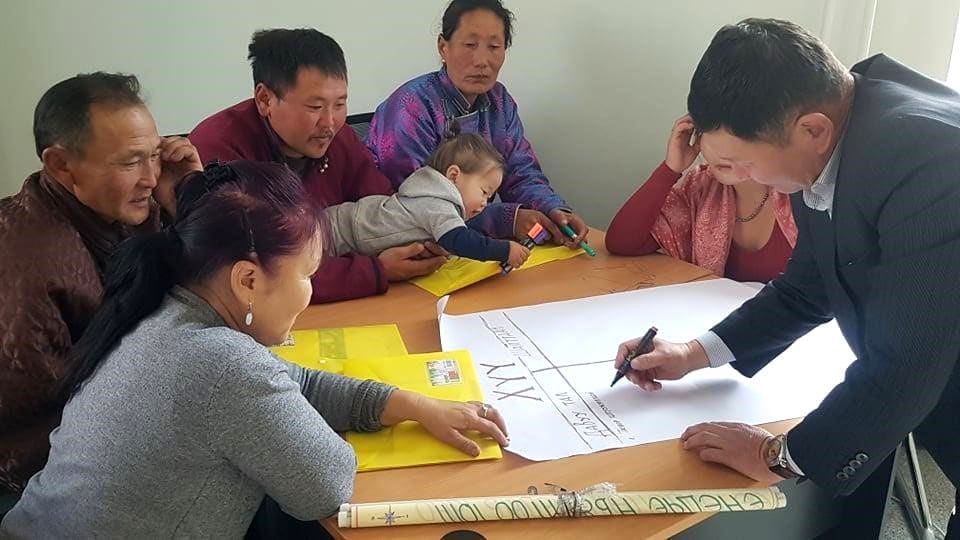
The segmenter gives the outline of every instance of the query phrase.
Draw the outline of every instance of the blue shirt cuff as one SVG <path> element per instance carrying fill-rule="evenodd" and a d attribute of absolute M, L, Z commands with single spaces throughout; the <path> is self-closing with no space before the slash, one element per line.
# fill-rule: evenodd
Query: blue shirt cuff
<path fill-rule="evenodd" d="M 732 352 L 717 334 L 711 331 L 702 335 L 696 339 L 704 349 L 709 361 L 710 367 L 715 368 L 723 366 L 736 360 Z"/>

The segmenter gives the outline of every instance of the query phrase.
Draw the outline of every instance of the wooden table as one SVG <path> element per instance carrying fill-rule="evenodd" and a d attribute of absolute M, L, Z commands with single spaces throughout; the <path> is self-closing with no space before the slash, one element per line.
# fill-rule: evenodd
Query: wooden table
<path fill-rule="evenodd" d="M 642 490 L 749 487 L 759 484 L 726 468 L 705 463 L 679 447 L 677 439 L 546 462 L 533 462 L 506 452 L 502 460 L 429 466 L 361 473 L 357 476 L 353 502 L 522 494 L 530 484 L 542 488 L 545 481 L 576 490 L 601 481 L 614 481 L 621 490 Z M 458 314 L 578 298 L 713 278 L 707 270 L 661 255 L 627 258 L 608 255 L 603 248 L 603 232 L 592 231 L 589 240 L 599 250 L 596 258 L 584 256 L 510 274 L 507 278 L 494 277 L 453 294 L 446 312 Z M 460 529 L 474 530 L 489 539 L 516 538 L 595 539 L 619 537 L 642 538 L 668 538 L 704 520 L 710 514 L 676 514 L 653 516 L 511 521 L 357 529 L 338 529 L 335 517 L 325 521 L 323 526 L 337 538 L 352 539 L 396 538 L 401 539 L 437 539 L 447 532 Z M 300 317 L 296 328 L 311 328 L 396 323 L 410 353 L 440 351 L 435 296 L 408 284 L 397 284 L 384 296 L 310 307 Z M 775 434 L 787 431 L 798 420 L 789 420 L 764 426 Z"/>

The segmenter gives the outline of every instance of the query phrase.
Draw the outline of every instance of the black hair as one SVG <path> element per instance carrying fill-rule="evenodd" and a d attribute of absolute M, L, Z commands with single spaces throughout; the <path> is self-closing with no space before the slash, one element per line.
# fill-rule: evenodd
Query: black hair
<path fill-rule="evenodd" d="M 301 68 L 315 68 L 330 77 L 347 80 L 347 67 L 342 49 L 331 37 L 314 29 L 276 29 L 260 30 L 254 33 L 248 48 L 248 59 L 251 63 L 254 85 L 264 84 L 280 97 L 296 84 L 298 73 Z"/>
<path fill-rule="evenodd" d="M 236 161 L 226 165 L 216 164 L 208 165 L 207 170 L 184 178 L 177 186 L 177 213 L 175 222 L 164 230 L 133 237 L 122 244 L 113 258 L 105 280 L 103 301 L 79 340 L 71 350 L 69 366 L 60 387 L 60 396 L 64 402 L 73 395 L 123 337 L 159 307 L 165 296 L 175 284 L 187 285 L 203 283 L 219 270 L 240 260 L 255 261 L 270 272 L 278 257 L 296 254 L 322 229 L 322 213 L 306 195 L 299 177 L 285 165 L 264 162 Z"/>
<path fill-rule="evenodd" d="M 446 41 L 450 41 L 453 35 L 459 27 L 463 15 L 478 10 L 488 10 L 501 19 L 504 27 L 504 48 L 508 48 L 512 45 L 514 14 L 502 5 L 501 0 L 452 0 L 445 10 L 442 18 L 441 37 Z"/>
<path fill-rule="evenodd" d="M 116 73 L 95 72 L 84 74 L 80 74 L 57 83 L 46 91 L 39 101 L 34 111 L 33 130 L 37 156 L 41 157 L 44 150 L 49 147 L 58 144 L 70 151 L 82 156 L 91 135 L 90 110 L 92 105 L 99 104 L 115 107 L 142 106 L 143 100 L 140 94 L 140 83 L 135 75 Z"/>
<path fill-rule="evenodd" d="M 782 140 L 785 125 L 792 115 L 801 114 L 815 106 L 840 99 L 848 76 L 844 67 L 821 41 L 796 24 L 783 20 L 750 18 L 722 28 L 717 32 L 700 61 L 692 78 L 687 107 L 698 132 L 710 132 L 723 127 L 739 138 L 747 140 Z"/>

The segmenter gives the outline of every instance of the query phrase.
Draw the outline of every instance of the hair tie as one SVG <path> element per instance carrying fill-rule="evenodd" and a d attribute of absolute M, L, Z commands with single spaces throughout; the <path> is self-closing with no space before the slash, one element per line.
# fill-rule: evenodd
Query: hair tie
<path fill-rule="evenodd" d="M 207 164 L 203 173 L 205 190 L 211 192 L 219 185 L 236 180 L 237 176 L 236 172 L 229 165 L 217 160 Z"/>

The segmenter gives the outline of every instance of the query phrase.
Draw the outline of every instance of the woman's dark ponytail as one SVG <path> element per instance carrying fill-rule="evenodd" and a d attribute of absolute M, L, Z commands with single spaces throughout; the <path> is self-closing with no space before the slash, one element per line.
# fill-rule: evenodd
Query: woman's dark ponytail
<path fill-rule="evenodd" d="M 96 369 L 99 364 L 126 334 L 143 319 L 158 308 L 164 297 L 176 282 L 176 268 L 181 246 L 174 229 L 171 227 L 164 231 L 150 233 L 131 238 L 122 243 L 114 256 L 106 279 L 103 302 L 81 337 L 70 352 L 69 368 L 61 384 L 61 398 L 65 401 L 70 398 Z"/>

